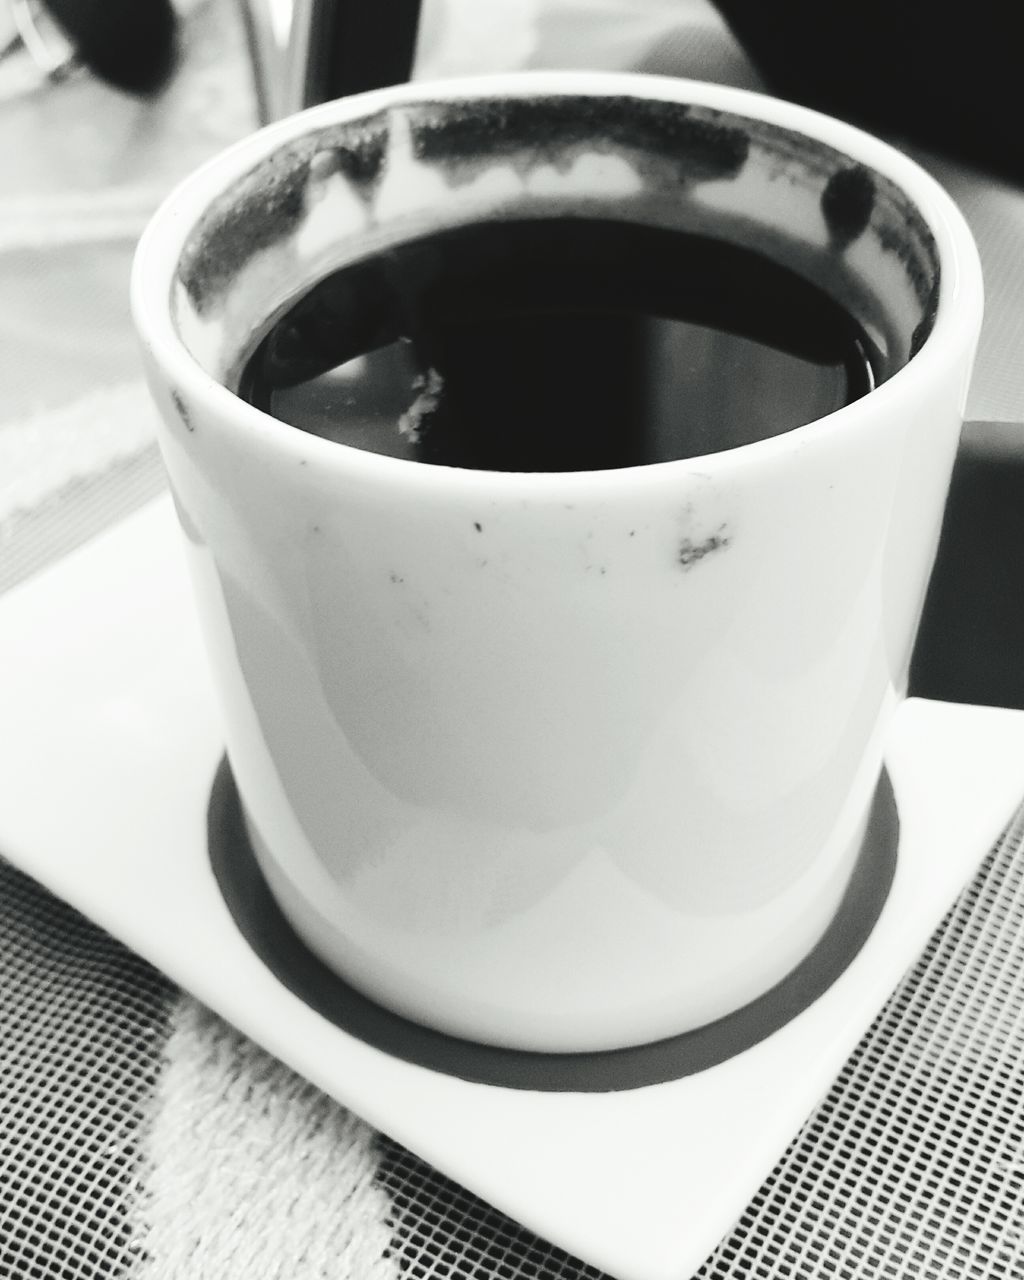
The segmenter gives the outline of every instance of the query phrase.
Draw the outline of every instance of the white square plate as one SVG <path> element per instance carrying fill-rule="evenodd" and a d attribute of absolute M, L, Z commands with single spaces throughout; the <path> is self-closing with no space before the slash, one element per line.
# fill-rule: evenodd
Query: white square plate
<path fill-rule="evenodd" d="M 265 967 L 238 930 L 214 879 L 206 847 L 207 805 L 223 745 L 169 500 L 158 500 L 0 600 L 0 853 L 132 948 L 327 1093 L 531 1230 L 623 1280 L 665 1280 L 690 1276 L 740 1215 L 1024 796 L 1024 712 L 910 700 L 897 717 L 886 760 L 900 823 L 896 871 L 888 898 L 866 944 L 828 991 L 766 1039 L 718 1065 L 681 1079 L 617 1092 L 546 1092 L 474 1083 L 388 1055 L 343 1030 L 304 1004 Z"/>

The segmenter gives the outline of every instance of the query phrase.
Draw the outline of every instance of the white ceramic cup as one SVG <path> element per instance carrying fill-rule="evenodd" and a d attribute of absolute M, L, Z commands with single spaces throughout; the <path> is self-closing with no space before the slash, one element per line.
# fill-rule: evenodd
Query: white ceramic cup
<path fill-rule="evenodd" d="M 529 73 L 388 89 L 315 108 L 253 134 L 204 167 L 170 196 L 144 235 L 135 262 L 133 304 L 223 713 L 227 747 L 257 857 L 279 903 L 304 942 L 350 983 L 397 1013 L 460 1037 L 538 1051 L 588 1051 L 640 1044 L 710 1023 L 767 992 L 812 950 L 844 896 L 882 766 L 887 726 L 905 691 L 909 660 L 936 546 L 982 312 L 980 264 L 967 226 L 942 189 L 904 155 L 856 129 L 793 105 L 718 85 L 618 74 Z M 692 459 L 603 471 L 523 475 L 429 465 L 338 444 L 283 425 L 232 394 L 242 356 L 289 300 L 334 268 L 379 246 L 463 221 L 540 213 L 591 213 L 701 231 L 761 248 L 856 305 L 863 324 L 901 368 L 862 399 L 785 434 Z"/>

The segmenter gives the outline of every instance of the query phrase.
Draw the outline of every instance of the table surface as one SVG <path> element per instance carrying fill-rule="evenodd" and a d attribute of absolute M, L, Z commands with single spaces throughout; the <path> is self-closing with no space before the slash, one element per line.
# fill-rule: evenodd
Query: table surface
<path fill-rule="evenodd" d="M 0 1280 L 26 1276 L 236 1277 L 519 1276 L 577 1277 L 593 1270 L 531 1235 L 330 1100 L 4 861 L 0 849 Z M 184 2 L 181 68 L 160 97 L 139 102 L 80 75 L 58 87 L 12 92 L 13 76 L 0 65 L 0 590 L 13 586 L 164 487 L 127 314 L 126 283 L 133 244 L 150 210 L 178 176 L 257 122 L 244 34 L 235 0 Z M 1024 1085 L 1017 1066 L 1024 1048 L 1024 825 L 1011 826 L 771 1177 L 701 1272 L 706 1276 L 818 1274 L 827 1266 L 863 1274 L 1018 1275 L 1024 1258 Z M 928 608 L 914 676 L 918 693 L 1024 707 L 1019 563 L 1023 554 L 1024 378 L 1017 353 L 1024 341 L 1024 197 L 1003 182 L 922 156 L 961 203 L 981 246 L 990 303 L 968 412 L 974 421 L 954 481 L 953 512 Z M 627 23 L 610 0 L 561 0 L 541 13 L 535 0 L 485 7 L 451 0 L 426 6 L 419 74 L 523 65 L 645 65 L 667 70 L 751 84 L 754 76 L 713 14 L 697 0 L 636 4 Z"/>

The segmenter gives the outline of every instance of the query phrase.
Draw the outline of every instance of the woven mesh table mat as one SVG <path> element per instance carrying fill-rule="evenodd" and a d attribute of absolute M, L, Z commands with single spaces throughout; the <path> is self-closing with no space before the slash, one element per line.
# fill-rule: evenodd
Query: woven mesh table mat
<path fill-rule="evenodd" d="M 333 1250 L 324 1264 L 281 1253 L 273 1214 L 245 1225 L 249 1247 L 237 1240 L 239 1258 L 262 1258 L 263 1269 L 235 1271 L 228 1252 L 226 1276 L 362 1277 L 371 1261 L 391 1276 L 566 1280 L 600 1273 L 530 1234 L 390 1140 L 355 1123 L 338 1107 L 175 990 L 158 973 L 8 864 L 0 862 L 0 1279 L 179 1276 L 208 1275 L 209 1240 L 192 1240 L 195 1270 L 169 1269 L 154 1248 L 153 1225 L 171 1215 L 187 1237 L 193 1208 L 160 1186 L 160 1159 L 151 1136 L 167 1120 L 192 1143 L 180 1114 L 211 1124 L 210 1147 L 225 1137 L 212 1115 L 242 1099 L 226 1135 L 248 1147 L 226 1158 L 246 1170 L 250 1194 L 281 1179 L 280 1140 L 311 1156 L 314 1130 L 360 1150 L 365 1158 L 350 1185 L 361 1193 L 332 1202 L 338 1232 L 351 1211 L 359 1244 Z M 742 1277 L 1016 1277 L 1024 1268 L 1024 815 L 1017 815 L 736 1225 L 698 1274 L 708 1280 Z M 260 1091 L 290 1098 L 292 1110 L 262 1145 L 243 1136 L 247 1105 L 260 1114 Z M 212 1044 L 181 1069 L 172 1043 L 184 1020 L 192 1040 Z M 196 1164 L 222 1170 L 226 1159 L 201 1143 Z M 206 1194 L 232 1208 L 222 1182 L 214 1178 Z M 177 1069 L 187 1082 L 168 1092 L 160 1077 Z M 216 1069 L 198 1071 L 212 1055 Z M 306 1229 L 321 1229 L 312 1213 Z"/>

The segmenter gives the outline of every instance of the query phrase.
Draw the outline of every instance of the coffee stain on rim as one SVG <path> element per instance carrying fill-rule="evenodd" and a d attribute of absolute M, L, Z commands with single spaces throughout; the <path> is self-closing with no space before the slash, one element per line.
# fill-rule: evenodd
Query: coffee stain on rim
<path fill-rule="evenodd" d="M 181 255 L 177 274 L 198 314 L 208 312 L 213 302 L 256 254 L 287 238 L 304 218 L 310 183 L 339 171 L 367 199 L 385 168 L 389 138 L 389 114 L 383 110 L 364 120 L 332 126 L 287 144 L 261 160 L 212 202 L 189 236 Z"/>
<path fill-rule="evenodd" d="M 861 236 L 868 227 L 875 204 L 876 190 L 875 180 L 870 171 L 861 164 L 835 171 L 829 179 L 820 198 L 820 207 L 833 244 L 842 250 Z"/>
<path fill-rule="evenodd" d="M 684 104 L 619 95 L 605 98 L 582 95 L 552 95 L 538 98 L 500 98 L 465 104 L 426 104 L 415 109 L 406 108 L 412 127 L 414 154 L 421 161 L 469 162 L 530 149 L 550 151 L 549 139 L 557 136 L 559 149 L 589 147 L 601 149 L 622 148 L 656 153 L 677 164 L 681 181 L 703 181 L 735 177 L 748 159 L 750 140 L 748 131 L 725 113 Z"/>

